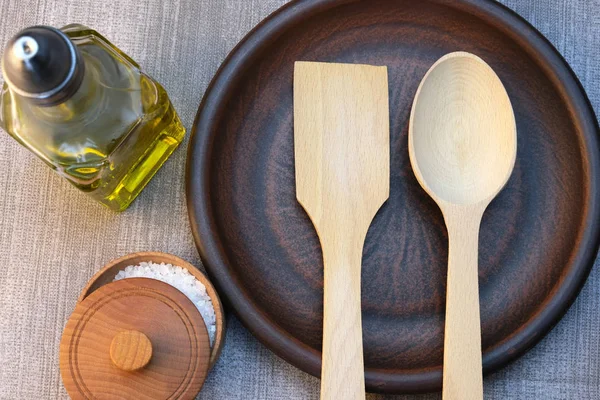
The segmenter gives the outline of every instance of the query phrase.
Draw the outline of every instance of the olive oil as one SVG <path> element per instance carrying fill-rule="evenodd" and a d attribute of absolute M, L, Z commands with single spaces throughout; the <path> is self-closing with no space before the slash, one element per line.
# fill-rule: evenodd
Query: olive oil
<path fill-rule="evenodd" d="M 59 31 L 49 27 L 32 27 L 21 32 L 10 42 L 3 60 L 4 85 L 0 99 L 0 124 L 9 134 L 39 157 L 76 187 L 113 210 L 121 211 L 127 208 L 184 138 L 185 131 L 163 87 L 140 70 L 139 65 L 95 31 L 80 25 L 69 25 Z M 60 39 L 67 42 L 70 52 L 62 49 Z M 49 82 L 59 82 L 57 87 Z M 35 56 L 40 58 L 36 65 Z M 59 54 L 65 54 L 63 61 Z"/>

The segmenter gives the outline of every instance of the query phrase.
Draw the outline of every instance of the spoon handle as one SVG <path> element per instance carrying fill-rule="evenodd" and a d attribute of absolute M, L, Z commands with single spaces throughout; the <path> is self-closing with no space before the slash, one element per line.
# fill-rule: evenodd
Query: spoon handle
<path fill-rule="evenodd" d="M 447 288 L 444 351 L 443 392 L 443 400 L 479 400 L 483 399 L 481 336 L 478 279 L 478 243 L 479 229 L 482 212 L 471 207 L 451 209 L 444 213 L 448 231 L 449 243 Z"/>
<path fill-rule="evenodd" d="M 321 382 L 321 400 L 365 400 L 364 368 L 362 335 L 360 282 L 362 246 L 346 246 L 341 243 L 334 245 L 328 245 L 324 241 L 323 246 L 324 272 L 324 317 L 323 348 Z M 353 249 L 348 252 L 343 249 Z M 357 247 L 361 250 L 356 252 Z"/>

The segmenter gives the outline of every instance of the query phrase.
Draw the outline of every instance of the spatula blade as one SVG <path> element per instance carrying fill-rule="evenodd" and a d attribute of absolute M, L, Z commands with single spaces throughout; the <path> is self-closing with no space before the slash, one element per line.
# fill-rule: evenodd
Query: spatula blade
<path fill-rule="evenodd" d="M 338 209 L 340 218 L 357 210 L 363 210 L 356 215 L 367 228 L 376 212 L 389 195 L 389 116 L 387 68 L 366 65 L 307 62 L 296 62 L 294 76 L 294 134 L 297 198 L 311 217 L 318 230 L 324 214 Z"/>

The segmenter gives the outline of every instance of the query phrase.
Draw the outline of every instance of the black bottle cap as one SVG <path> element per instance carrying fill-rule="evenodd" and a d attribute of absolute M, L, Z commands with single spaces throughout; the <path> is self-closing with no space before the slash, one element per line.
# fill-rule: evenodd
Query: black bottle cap
<path fill-rule="evenodd" d="M 57 29 L 45 26 L 34 26 L 22 30 L 9 41 L 2 58 L 2 71 L 4 78 L 10 89 L 19 95 L 28 99 L 39 106 L 50 106 L 62 103 L 72 96 L 80 86 L 83 79 L 84 66 L 78 49 L 64 33 Z"/>

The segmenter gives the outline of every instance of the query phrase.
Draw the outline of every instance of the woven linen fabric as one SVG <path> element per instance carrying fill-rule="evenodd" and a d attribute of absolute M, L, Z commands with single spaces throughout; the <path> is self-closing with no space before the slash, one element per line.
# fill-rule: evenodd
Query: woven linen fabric
<path fill-rule="evenodd" d="M 197 265 L 201 265 L 190 231 L 185 202 L 184 178 L 187 138 L 126 213 L 116 214 L 103 208 L 73 188 L 2 131 L 0 138 L 0 399 L 68 399 L 61 381 L 58 363 L 58 350 L 61 333 L 80 291 L 99 268 L 113 258 L 132 252 L 149 250 L 173 253 Z M 210 80 L 227 54 L 246 33 L 262 19 L 287 1 L 283 0 L 0 0 L 0 48 L 18 29 L 35 24 L 63 25 L 78 22 L 95 28 L 140 63 L 145 70 L 165 86 L 186 128 L 190 129 L 201 98 Z M 600 270 L 595 267 L 579 297 L 565 317 L 543 341 L 518 361 L 485 379 L 485 399 L 600 400 Z M 198 399 L 319 399 L 319 380 L 282 361 L 261 344 L 231 315 L 222 356 L 208 378 Z M 600 113 L 600 0 L 503 0 L 505 4 L 517 11 L 547 36 L 566 58 L 582 82 L 596 111 Z M 441 399 L 439 394 L 416 396 L 367 395 L 367 399 Z"/>

